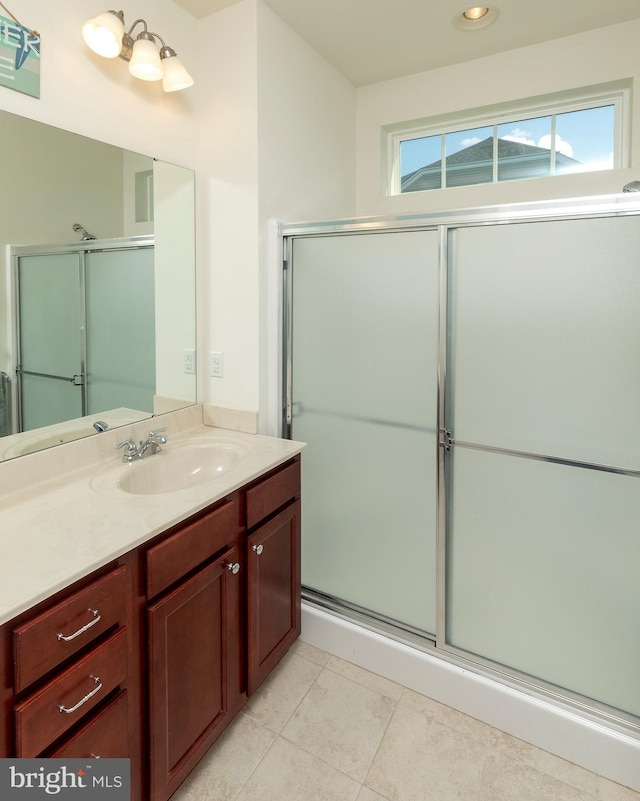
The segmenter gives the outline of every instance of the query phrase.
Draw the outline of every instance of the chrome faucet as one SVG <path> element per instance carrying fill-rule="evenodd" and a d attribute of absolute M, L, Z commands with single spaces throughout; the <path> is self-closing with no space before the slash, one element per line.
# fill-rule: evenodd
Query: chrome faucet
<path fill-rule="evenodd" d="M 123 462 L 128 463 L 142 459 L 149 455 L 155 454 L 160 447 L 168 442 L 168 437 L 162 434 L 167 428 L 161 428 L 150 432 L 146 440 L 140 441 L 136 446 L 136 442 L 130 438 L 116 445 L 115 449 L 124 448 Z"/>

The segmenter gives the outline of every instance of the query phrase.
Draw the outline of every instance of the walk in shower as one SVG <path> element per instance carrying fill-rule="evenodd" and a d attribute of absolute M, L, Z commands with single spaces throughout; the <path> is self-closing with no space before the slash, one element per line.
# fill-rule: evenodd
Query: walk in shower
<path fill-rule="evenodd" d="M 289 437 L 307 442 L 303 475 L 303 582 L 305 599 L 471 669 L 591 715 L 625 731 L 640 733 L 640 629 L 639 538 L 640 496 L 640 204 L 627 195 L 412 217 L 283 226 L 286 260 L 284 428 Z"/>
<path fill-rule="evenodd" d="M 30 430 L 120 407 L 152 412 L 156 381 L 154 273 L 153 237 L 134 237 L 128 239 L 94 240 L 66 245 L 13 247 L 12 254 L 17 392 L 12 434 Z"/>

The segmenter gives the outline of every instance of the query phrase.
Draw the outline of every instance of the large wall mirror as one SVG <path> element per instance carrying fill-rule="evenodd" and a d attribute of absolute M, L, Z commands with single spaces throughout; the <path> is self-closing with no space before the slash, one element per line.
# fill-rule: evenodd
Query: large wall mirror
<path fill-rule="evenodd" d="M 195 191 L 194 172 L 0 110 L 0 144 L 3 154 L 3 189 L 0 195 L 0 362 L 0 460 L 9 459 L 116 427 L 196 403 L 195 350 Z"/>

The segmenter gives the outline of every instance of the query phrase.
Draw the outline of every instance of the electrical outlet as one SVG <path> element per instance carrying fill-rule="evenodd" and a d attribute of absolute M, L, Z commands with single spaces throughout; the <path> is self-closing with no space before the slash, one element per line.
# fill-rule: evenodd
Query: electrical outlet
<path fill-rule="evenodd" d="M 183 370 L 185 374 L 195 374 L 195 350 L 191 349 L 185 349 L 183 353 Z"/>
<path fill-rule="evenodd" d="M 210 360 L 209 366 L 210 368 L 209 372 L 211 377 L 223 377 L 223 352 L 210 352 L 209 356 Z"/>

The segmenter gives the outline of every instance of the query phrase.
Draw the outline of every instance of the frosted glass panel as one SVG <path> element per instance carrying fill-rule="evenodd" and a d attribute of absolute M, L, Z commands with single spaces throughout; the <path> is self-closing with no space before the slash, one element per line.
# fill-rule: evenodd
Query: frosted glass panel
<path fill-rule="evenodd" d="M 640 683 L 637 676 L 640 659 L 640 586 L 637 575 L 640 558 L 638 523 L 640 516 L 640 482 L 635 478 L 495 454 L 455 448 L 453 473 L 452 534 L 449 547 L 448 576 L 448 643 L 636 715 L 640 715 Z"/>
<path fill-rule="evenodd" d="M 21 401 L 22 429 L 26 431 L 81 417 L 82 413 L 82 387 L 74 385 L 70 382 L 26 374 L 21 377 Z"/>
<path fill-rule="evenodd" d="M 77 255 L 71 254 L 21 257 L 19 264 L 19 282 L 21 365 L 23 370 L 68 377 L 81 373 L 81 322 L 80 273 Z"/>
<path fill-rule="evenodd" d="M 155 388 L 155 346 L 154 257 L 152 248 L 136 250 L 112 251 L 88 254 L 86 258 L 86 300 L 88 325 L 87 334 L 88 414 L 123 406 L 152 413 Z"/>
<path fill-rule="evenodd" d="M 303 584 L 430 633 L 435 631 L 436 430 L 438 257 L 438 234 L 433 231 L 301 239 L 294 240 L 293 277 L 293 438 L 308 442 L 303 466 Z"/>
<path fill-rule="evenodd" d="M 640 271 L 637 264 L 640 251 L 640 218 L 628 217 L 512 224 L 463 229 L 454 232 L 451 292 L 451 374 L 454 399 L 452 425 L 456 440 L 640 469 L 640 313 Z"/>

